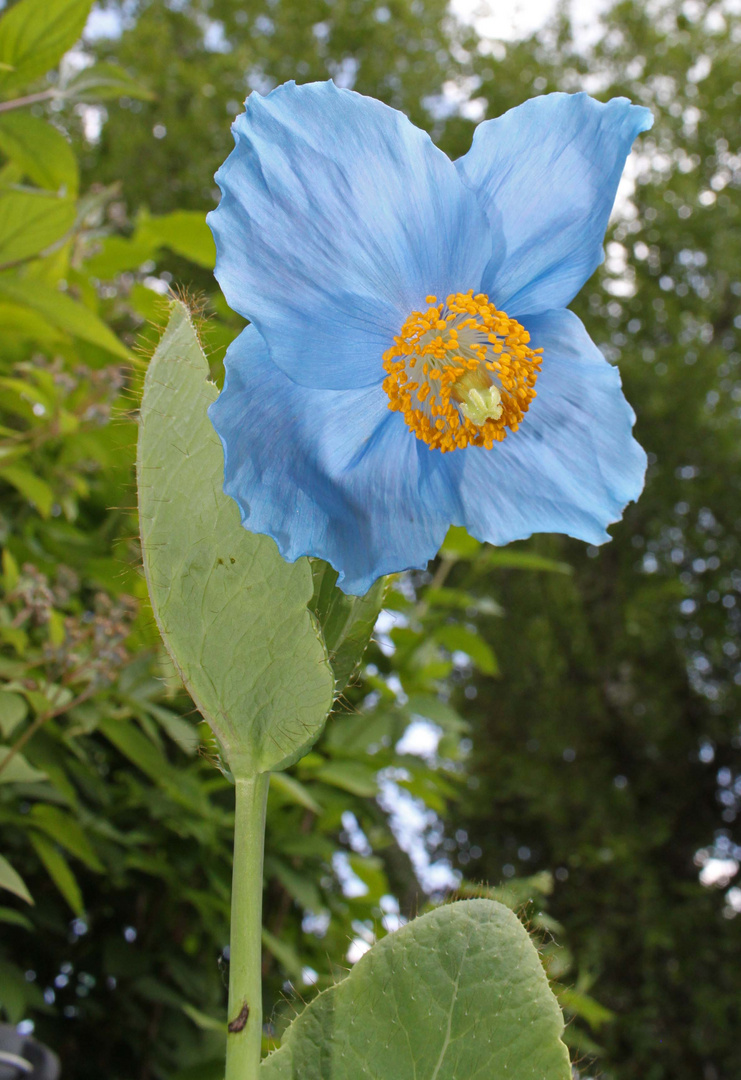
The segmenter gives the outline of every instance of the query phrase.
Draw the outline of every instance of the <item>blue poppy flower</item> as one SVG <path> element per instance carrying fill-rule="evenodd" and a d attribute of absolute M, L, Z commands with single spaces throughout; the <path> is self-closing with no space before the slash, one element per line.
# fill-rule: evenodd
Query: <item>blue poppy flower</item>
<path fill-rule="evenodd" d="M 464 525 L 473 537 L 499 545 L 540 532 L 561 532 L 597 545 L 610 538 L 605 529 L 642 490 L 646 455 L 631 435 L 634 414 L 622 395 L 620 379 L 567 306 L 601 261 L 603 237 L 626 156 L 636 135 L 652 125 L 651 113 L 621 98 L 602 104 L 584 94 L 540 96 L 476 128 L 471 151 L 454 163 L 402 114 L 377 101 L 328 84 L 283 85 L 264 97 L 252 93 L 233 127 L 235 148 L 217 174 L 222 200 L 209 219 L 217 245 L 216 275 L 230 306 L 251 322 L 226 353 L 226 386 L 209 412 L 225 450 L 225 491 L 238 502 L 245 528 L 272 536 L 286 560 L 319 555 L 337 569 L 343 590 L 362 595 L 380 575 L 424 565 L 436 554 L 450 524 Z"/>

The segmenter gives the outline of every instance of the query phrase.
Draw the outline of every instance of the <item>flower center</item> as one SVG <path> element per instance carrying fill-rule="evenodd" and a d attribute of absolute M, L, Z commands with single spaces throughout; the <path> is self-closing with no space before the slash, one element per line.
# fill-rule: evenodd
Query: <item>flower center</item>
<path fill-rule="evenodd" d="M 534 387 L 542 360 L 542 349 L 529 348 L 530 336 L 520 323 L 497 310 L 486 294 L 450 294 L 443 303 L 428 295 L 426 312 L 413 311 L 403 325 L 393 347 L 382 356 L 387 376 L 383 383 L 391 410 L 402 412 L 406 423 L 418 439 L 443 452 L 474 445 L 489 448 L 506 437 L 507 430 L 516 431 L 536 394 Z"/>

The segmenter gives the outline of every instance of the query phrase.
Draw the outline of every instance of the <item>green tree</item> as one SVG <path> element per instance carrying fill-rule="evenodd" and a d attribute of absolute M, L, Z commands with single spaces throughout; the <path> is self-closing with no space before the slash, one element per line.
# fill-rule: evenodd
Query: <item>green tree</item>
<path fill-rule="evenodd" d="M 18 930 L 2 942 L 2 1005 L 12 1019 L 31 1016 L 72 1077 L 220 1076 L 233 792 L 213 766 L 215 751 L 164 667 L 137 574 L 131 474 L 139 373 L 129 347 L 155 339 L 160 291 L 176 281 L 210 294 L 205 333 L 214 364 L 240 325 L 216 294 L 210 272 L 213 253 L 202 215 L 217 199 L 211 174 L 232 146 L 227 126 L 249 88 L 333 76 L 401 107 L 454 157 L 469 147 L 473 121 L 432 107 L 448 80 L 473 94 L 490 117 L 543 90 L 589 90 L 604 98 L 620 92 L 655 109 L 657 126 L 640 144 L 636 188 L 609 236 L 608 261 L 574 305 L 610 359 L 618 361 L 652 462 L 646 494 L 599 553 L 547 538 L 498 553 L 454 532 L 432 574 L 404 577 L 386 601 L 398 614 L 315 751 L 271 790 L 266 863 L 265 1008 L 276 1037 L 316 976 L 321 987 L 343 972 L 350 940 L 380 934 L 427 902 L 377 785 L 418 802 L 429 854 L 452 859 L 470 880 L 505 881 L 492 891 L 462 879 L 461 893 L 497 895 L 528 917 L 573 1023 L 569 1038 L 614 1080 L 709 1080 L 738 1073 L 738 976 L 741 923 L 726 890 L 701 887 L 695 859 L 739 855 L 738 604 L 738 274 L 738 19 L 715 3 L 615 6 L 596 46 L 576 45 L 565 16 L 537 39 L 482 44 L 447 18 L 442 0 L 179 4 L 121 5 L 121 38 L 86 47 L 98 62 L 66 80 L 0 55 L 17 72 L 0 72 L 0 233 L 24 198 L 43 210 L 24 236 L 9 230 L 0 272 L 4 589 L 0 621 L 3 745 L 18 746 L 13 781 L 0 785 L 2 918 Z M 440 742 L 427 759 L 395 748 L 410 721 L 435 724 Z M 70 23 L 58 55 L 78 37 L 88 4 L 54 0 Z M 106 107 L 99 142 L 84 139 L 82 104 Z M 27 4 L 43 12 L 49 0 L 19 0 L 0 23 Z M 26 92 L 41 96 L 21 109 L 7 104 Z M 143 72 L 151 98 L 131 78 Z"/>
<path fill-rule="evenodd" d="M 650 12 L 639 3 L 620 3 L 609 13 L 600 41 L 588 53 L 575 47 L 564 21 L 540 40 L 516 44 L 496 66 L 479 91 L 500 111 L 502 87 L 526 78 L 538 89 L 600 87 L 600 97 L 623 93 L 654 110 L 657 124 L 638 149 L 635 190 L 621 210 L 608 239 L 606 263 L 575 304 L 608 357 L 619 363 L 628 398 L 638 411 L 637 436 L 651 455 L 647 489 L 604 548 L 586 550 L 568 541 L 540 540 L 536 549 L 573 564 L 573 577 L 509 574 L 494 590 L 507 619 L 479 625 L 499 656 L 504 676 L 497 683 L 474 676 L 464 713 L 475 724 L 465 819 L 468 843 L 484 851 L 474 872 L 490 879 L 547 868 L 557 876 L 550 910 L 565 926 L 580 964 L 582 985 L 615 1014 L 599 1033 L 601 1073 L 622 1080 L 733 1076 L 741 1069 L 738 1043 L 741 930 L 736 893 L 726 893 L 740 849 L 739 621 L 739 361 L 739 106 L 741 91 L 734 55 L 739 19 L 715 4 L 663 5 Z M 710 856 L 728 860 L 728 875 L 713 889 L 700 884 L 697 871 Z M 481 587 L 477 571 L 453 579 L 461 588 Z"/>
<path fill-rule="evenodd" d="M 212 176 L 233 146 L 229 125 L 251 89 L 263 93 L 290 78 L 302 82 L 331 78 L 401 108 L 416 124 L 427 127 L 431 118 L 424 106 L 425 99 L 440 92 L 444 82 L 461 74 L 461 63 L 454 58 L 474 38 L 447 19 L 445 0 L 391 0 L 385 5 L 362 0 L 313 0 L 277 4 L 264 0 L 202 2 L 198 0 L 171 6 L 155 0 L 134 5 L 114 6 L 126 28 L 118 39 L 95 43 L 96 54 L 146 72 L 155 97 L 150 103 L 126 102 L 105 123 L 99 142 L 82 156 L 88 178 L 120 185 L 131 210 L 144 206 L 159 214 L 177 208 L 209 209 L 218 197 Z"/>
<path fill-rule="evenodd" d="M 141 365 L 129 346 L 157 334 L 144 320 L 159 317 L 156 266 L 180 265 L 182 278 L 210 280 L 213 246 L 201 212 L 166 206 L 167 214 L 139 213 L 126 237 L 113 231 L 124 218 L 117 186 L 82 180 L 70 141 L 81 107 L 107 101 L 112 123 L 122 105 L 149 101 L 150 92 L 110 61 L 44 73 L 78 38 L 90 5 L 82 0 L 21 0 L 0 18 L 0 153 L 0 295 L 2 407 L 0 437 L 2 576 L 0 606 L 0 730 L 1 920 L 15 932 L 4 936 L 0 960 L 0 1005 L 9 1020 L 33 1019 L 38 1034 L 61 1053 L 65 1075 L 162 1076 L 191 1065 L 200 1077 L 222 1071 L 225 988 L 223 951 L 228 935 L 233 790 L 215 767 L 216 752 L 163 660 L 139 571 L 131 485 Z M 378 769 L 400 765 L 391 735 L 378 734 L 383 750 L 370 764 L 367 737 L 348 712 L 321 750 L 304 759 L 292 777 L 276 777 L 270 799 L 265 969 L 268 1010 L 278 1031 L 285 1021 L 271 1006 L 285 999 L 287 978 L 299 988 L 331 981 L 327 958 L 340 969 L 352 938 L 379 923 L 381 897 L 403 892 L 412 875 L 375 799 Z M 441 811 L 455 790 L 443 774 L 428 776 L 426 797 Z M 239 323 L 235 319 L 207 323 L 203 332 L 218 354 Z M 40 63 L 27 43 L 55 41 Z M 343 874 L 353 877 L 356 895 L 344 895 Z M 311 914 L 317 933 L 301 930 Z"/>

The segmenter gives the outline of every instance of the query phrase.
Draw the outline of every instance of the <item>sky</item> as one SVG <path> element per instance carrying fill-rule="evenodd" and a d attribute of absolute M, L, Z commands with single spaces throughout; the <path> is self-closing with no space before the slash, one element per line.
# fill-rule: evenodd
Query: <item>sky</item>
<path fill-rule="evenodd" d="M 453 13 L 464 21 L 475 25 L 483 37 L 511 40 L 526 36 L 543 27 L 555 11 L 557 0 L 472 0 L 450 0 L 450 7 Z M 608 0 L 571 0 L 570 6 L 574 17 L 577 30 L 587 35 L 594 33 L 600 11 L 606 7 Z M 103 37 L 116 36 L 120 29 L 120 21 L 117 11 L 102 9 L 96 4 L 91 13 L 86 30 L 88 40 Z"/>
<path fill-rule="evenodd" d="M 450 8 L 461 20 L 475 25 L 481 37 L 509 40 L 525 37 L 542 28 L 554 14 L 558 0 L 485 0 L 451 0 Z M 570 8 L 574 21 L 576 38 L 588 38 L 598 32 L 599 13 L 609 6 L 608 0 L 571 0 Z"/>

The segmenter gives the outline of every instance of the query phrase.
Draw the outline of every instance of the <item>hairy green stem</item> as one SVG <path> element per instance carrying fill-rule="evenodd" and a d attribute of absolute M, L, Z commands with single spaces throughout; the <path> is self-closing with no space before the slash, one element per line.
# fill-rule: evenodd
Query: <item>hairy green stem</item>
<path fill-rule="evenodd" d="M 265 773 L 249 779 L 236 779 L 236 799 L 230 947 L 228 1025 L 226 1067 L 226 1080 L 258 1080 L 261 1055 L 262 1027 L 262 1000 L 261 955 L 263 864 L 266 805 L 270 774 Z"/>

